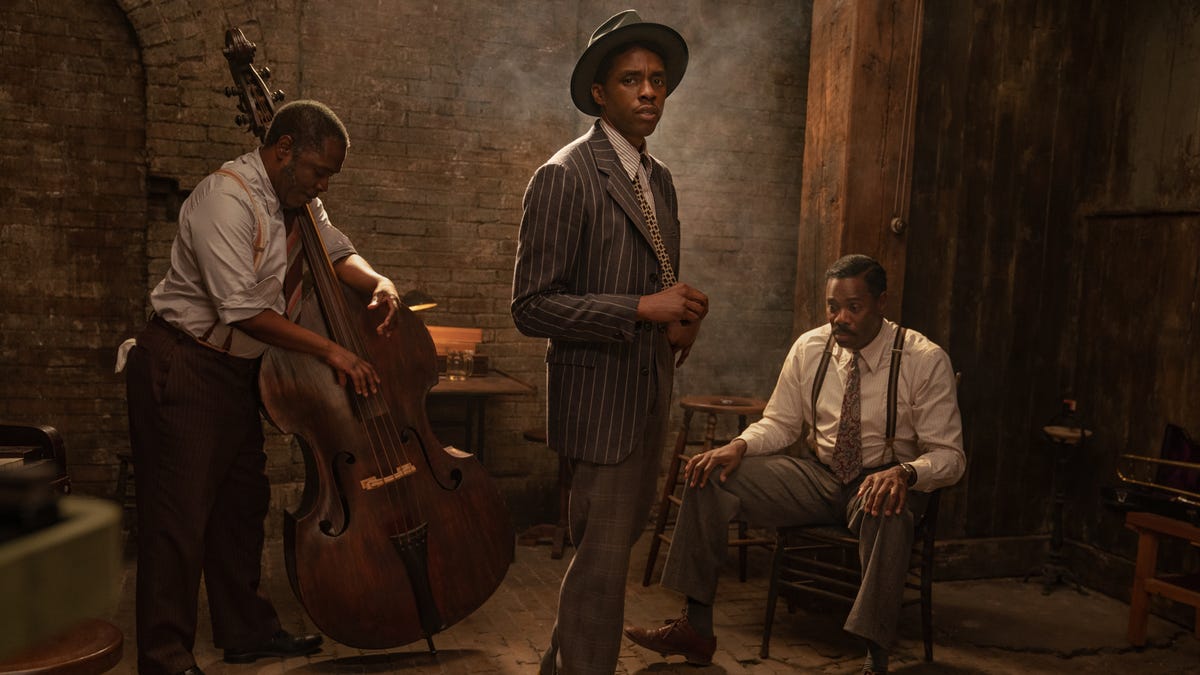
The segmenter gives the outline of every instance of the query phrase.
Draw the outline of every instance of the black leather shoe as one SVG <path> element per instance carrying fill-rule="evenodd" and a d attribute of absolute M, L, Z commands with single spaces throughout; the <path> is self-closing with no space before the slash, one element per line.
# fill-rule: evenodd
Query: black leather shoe
<path fill-rule="evenodd" d="M 244 649 L 225 649 L 224 654 L 224 662 L 237 664 L 251 663 L 261 658 L 283 658 L 310 655 L 319 651 L 323 640 L 321 635 L 314 634 L 298 636 L 294 636 L 283 630 L 279 630 L 274 636 L 259 645 Z"/>
<path fill-rule="evenodd" d="M 193 666 L 183 671 L 178 675 L 204 675 L 203 671 L 197 666 Z"/>

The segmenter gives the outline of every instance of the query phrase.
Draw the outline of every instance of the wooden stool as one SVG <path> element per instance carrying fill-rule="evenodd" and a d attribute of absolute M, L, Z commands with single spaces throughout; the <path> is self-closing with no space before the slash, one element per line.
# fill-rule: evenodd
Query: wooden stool
<path fill-rule="evenodd" d="M 560 453 L 558 459 L 558 473 L 559 505 L 557 522 L 553 524 L 545 523 L 532 526 L 518 535 L 518 543 L 531 546 L 546 542 L 551 543 L 551 558 L 557 560 L 563 557 L 566 546 L 570 543 L 568 519 L 571 478 L 570 464 Z M 523 432 L 523 437 L 527 440 L 545 445 L 547 441 L 545 429 L 534 429 Z"/>
<path fill-rule="evenodd" d="M 1144 646 L 1146 641 L 1149 595 L 1159 595 L 1192 606 L 1195 610 L 1195 635 L 1200 640 L 1200 574 L 1156 575 L 1158 543 L 1161 536 L 1180 539 L 1200 548 L 1200 528 L 1183 521 L 1148 512 L 1129 512 L 1126 519 L 1126 527 L 1138 533 L 1139 537 L 1136 562 L 1130 600 L 1130 612 L 1127 637 L 1131 645 L 1138 647 Z"/>
<path fill-rule="evenodd" d="M 675 494 L 680 487 L 679 476 L 683 463 L 688 459 L 687 448 L 689 428 L 694 413 L 701 412 L 707 415 L 702 451 L 710 450 L 713 446 L 718 414 L 737 414 L 739 432 L 746 428 L 748 415 L 760 415 L 767 404 L 763 400 L 755 398 L 724 396 L 688 396 L 680 400 L 684 415 L 664 484 L 651 545 L 643 579 L 643 586 L 649 586 L 662 542 L 671 543 L 671 536 L 665 533 L 671 506 L 679 506 L 683 499 Z M 729 545 L 739 547 L 739 577 L 742 582 L 746 581 L 747 547 L 753 545 L 770 545 L 774 543 L 773 538 L 748 538 L 746 522 L 738 520 L 736 524 L 737 536 L 729 541 Z"/>
<path fill-rule="evenodd" d="M 36 645 L 0 662 L 0 674 L 9 675 L 94 675 L 108 671 L 119 663 L 122 656 L 123 636 L 119 629 L 109 622 L 97 619 L 86 619 L 47 641 Z"/>

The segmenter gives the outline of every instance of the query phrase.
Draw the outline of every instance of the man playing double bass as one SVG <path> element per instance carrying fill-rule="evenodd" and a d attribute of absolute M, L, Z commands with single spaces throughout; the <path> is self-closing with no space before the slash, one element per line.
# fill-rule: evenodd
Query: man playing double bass
<path fill-rule="evenodd" d="M 258 375 L 261 354 L 270 346 L 310 354 L 328 364 L 339 383 L 350 385 L 359 396 L 376 392 L 380 379 L 371 364 L 334 342 L 293 322 L 302 293 L 299 237 L 284 214 L 308 205 L 339 279 L 370 299 L 368 308 L 387 306 L 387 316 L 376 330 L 387 333 L 400 303 L 393 282 L 376 272 L 331 223 L 319 197 L 342 167 L 349 144 L 347 131 L 332 109 L 313 101 L 297 101 L 279 108 L 261 147 L 227 163 L 198 184 L 181 209 L 168 272 L 149 295 L 154 314 L 128 355 L 127 380 L 131 441 L 136 467 L 138 534 L 136 617 L 139 672 L 147 675 L 202 674 L 193 657 L 200 578 L 205 577 L 215 645 L 223 649 L 226 663 L 248 663 L 260 658 L 308 655 L 320 649 L 321 635 L 294 636 L 281 629 L 274 607 L 259 586 L 269 490 L 259 408 Z"/>

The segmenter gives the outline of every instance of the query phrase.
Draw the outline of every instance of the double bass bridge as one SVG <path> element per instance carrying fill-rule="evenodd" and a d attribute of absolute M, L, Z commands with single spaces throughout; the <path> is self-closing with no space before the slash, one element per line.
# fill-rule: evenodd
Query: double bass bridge
<path fill-rule="evenodd" d="M 398 466 L 392 474 L 382 477 L 372 476 L 361 480 L 360 485 L 364 491 L 368 491 L 380 488 L 397 481 L 416 472 L 415 466 L 411 463 L 407 463 Z"/>

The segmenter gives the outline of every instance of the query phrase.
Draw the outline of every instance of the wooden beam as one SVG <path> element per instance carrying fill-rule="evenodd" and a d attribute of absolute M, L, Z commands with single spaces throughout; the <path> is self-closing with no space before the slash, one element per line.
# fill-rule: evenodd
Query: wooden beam
<path fill-rule="evenodd" d="M 838 257 L 851 253 L 865 253 L 881 261 L 889 275 L 888 317 L 898 321 L 903 295 L 906 250 L 903 232 L 907 225 L 913 151 L 912 142 L 923 0 L 814 0 L 804 164 L 803 169 L 794 333 L 798 334 L 824 321 L 824 270 Z"/>

